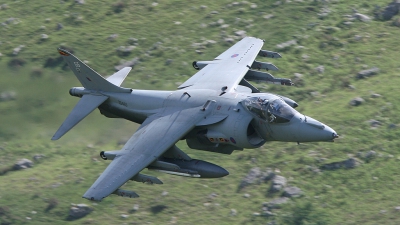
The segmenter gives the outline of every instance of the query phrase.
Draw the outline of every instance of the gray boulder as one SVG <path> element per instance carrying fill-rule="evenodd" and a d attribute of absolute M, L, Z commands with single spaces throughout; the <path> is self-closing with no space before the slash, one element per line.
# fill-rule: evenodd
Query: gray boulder
<path fill-rule="evenodd" d="M 291 198 L 295 197 L 299 197 L 299 196 L 303 195 L 303 193 L 301 189 L 297 187 L 293 186 L 291 187 L 285 187 L 284 190 L 283 196 Z"/>
<path fill-rule="evenodd" d="M 62 29 L 63 29 L 63 25 L 61 23 L 57 23 L 56 30 L 58 31 Z"/>
<path fill-rule="evenodd" d="M 15 100 L 16 98 L 16 92 L 12 91 L 7 91 L 0 93 L 0 101 L 8 101 Z"/>
<path fill-rule="evenodd" d="M 348 159 L 343 161 L 330 163 L 329 164 L 325 164 L 321 166 L 321 169 L 328 170 L 334 170 L 342 168 L 350 169 L 359 166 L 360 163 L 354 158 L 350 158 Z"/>
<path fill-rule="evenodd" d="M 367 78 L 374 75 L 378 74 L 380 71 L 380 69 L 376 67 L 373 67 L 373 68 L 365 70 L 363 70 L 359 72 L 358 73 L 356 77 L 358 79 L 362 79 Z"/>
<path fill-rule="evenodd" d="M 370 22 L 371 20 L 371 18 L 363 14 L 359 13 L 355 13 L 354 16 L 355 18 L 363 22 Z"/>
<path fill-rule="evenodd" d="M 140 58 L 136 57 L 131 60 L 127 61 L 126 61 L 114 67 L 116 71 L 117 70 L 118 71 L 125 67 L 132 67 L 136 65 L 137 63 L 138 65 L 139 59 Z"/>
<path fill-rule="evenodd" d="M 137 47 L 135 46 L 132 45 L 128 46 L 119 46 L 116 50 L 119 54 L 124 55 L 128 55 Z"/>
<path fill-rule="evenodd" d="M 258 184 L 262 182 L 266 182 L 274 178 L 276 176 L 275 175 L 270 168 L 268 168 L 264 171 L 262 171 L 259 167 L 255 167 L 251 169 L 250 169 L 249 173 L 243 179 L 239 185 L 238 190 L 240 190 L 247 186 L 251 184 Z"/>
<path fill-rule="evenodd" d="M 276 45 L 276 48 L 281 50 L 284 49 L 285 49 L 291 46 L 296 45 L 297 45 L 297 41 L 295 40 L 292 40 L 282 43 Z"/>
<path fill-rule="evenodd" d="M 399 12 L 400 8 L 400 0 L 393 0 L 393 2 L 392 2 L 386 7 L 385 8 L 380 14 L 381 15 L 377 15 L 382 19 L 385 20 L 389 20 Z"/>
<path fill-rule="evenodd" d="M 261 169 L 259 167 L 255 167 L 251 169 L 250 170 L 247 175 L 243 178 L 240 184 L 238 189 L 240 190 L 249 185 L 254 183 L 258 183 L 261 176 Z"/>
<path fill-rule="evenodd" d="M 316 71 L 321 74 L 324 73 L 325 69 L 323 65 L 319 65 L 319 66 L 315 68 Z"/>
<path fill-rule="evenodd" d="M 286 178 L 282 176 L 276 175 L 272 180 L 271 189 L 270 187 L 270 192 L 278 192 L 282 190 L 286 185 L 287 184 L 287 180 Z"/>
<path fill-rule="evenodd" d="M 18 170 L 25 169 L 33 167 L 33 162 L 30 160 L 26 159 L 22 159 L 20 160 L 14 164 L 13 168 L 14 170 Z"/>
<path fill-rule="evenodd" d="M 74 219 L 82 218 L 83 217 L 87 215 L 93 211 L 93 209 L 87 205 L 85 204 L 73 204 L 69 211 L 69 216 Z"/>
<path fill-rule="evenodd" d="M 372 119 L 367 122 L 369 123 L 371 127 L 375 128 L 380 126 L 382 123 L 381 122 L 377 120 Z"/>
<path fill-rule="evenodd" d="M 279 197 L 281 198 L 273 199 L 273 200 L 269 202 L 263 203 L 263 207 L 266 207 L 262 209 L 265 211 L 266 209 L 266 211 L 270 211 L 274 209 L 280 209 L 281 207 L 281 205 L 286 204 L 289 200 L 289 198 L 285 197 Z"/>
<path fill-rule="evenodd" d="M 13 49 L 13 55 L 18 55 L 21 50 L 25 47 L 25 45 L 21 45 Z"/>
<path fill-rule="evenodd" d="M 361 105 L 364 101 L 364 99 L 360 97 L 355 97 L 357 98 L 352 99 L 349 104 L 352 106 L 357 106 Z"/>

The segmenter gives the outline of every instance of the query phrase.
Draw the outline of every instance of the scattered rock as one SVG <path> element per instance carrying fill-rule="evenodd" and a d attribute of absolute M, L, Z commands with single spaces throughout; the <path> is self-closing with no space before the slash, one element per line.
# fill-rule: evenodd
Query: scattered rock
<path fill-rule="evenodd" d="M 289 198 L 285 197 L 282 197 L 275 199 L 269 202 L 263 203 L 263 207 L 266 207 L 266 210 L 270 211 L 274 209 L 280 209 L 282 204 L 284 204 L 288 202 L 289 200 Z"/>
<path fill-rule="evenodd" d="M 129 215 L 123 214 L 121 214 L 121 218 L 125 219 L 129 217 Z"/>
<path fill-rule="evenodd" d="M 26 159 L 22 159 L 18 161 L 14 164 L 13 168 L 14 170 L 18 170 L 25 169 L 33 167 L 33 162 L 30 160 Z"/>
<path fill-rule="evenodd" d="M 274 216 L 277 215 L 269 211 L 263 211 L 262 214 L 263 216 L 268 217 Z"/>
<path fill-rule="evenodd" d="M 234 41 L 234 39 L 229 37 L 225 38 L 224 37 L 224 42 L 231 43 L 235 42 Z"/>
<path fill-rule="evenodd" d="M 138 40 L 139 39 L 135 38 L 132 37 L 128 39 L 128 44 L 133 45 L 138 45 Z"/>
<path fill-rule="evenodd" d="M 43 158 L 45 155 L 41 154 L 37 154 L 33 156 L 33 158 L 36 162 L 37 161 Z"/>
<path fill-rule="evenodd" d="M 242 196 L 245 198 L 249 198 L 250 196 L 250 194 L 246 193 Z"/>
<path fill-rule="evenodd" d="M 217 197 L 219 195 L 215 193 L 211 193 L 208 197 L 209 199 L 213 199 Z"/>
<path fill-rule="evenodd" d="M 80 4 L 85 4 L 85 0 L 75 0 L 75 3 Z"/>
<path fill-rule="evenodd" d="M 237 214 L 237 210 L 235 209 L 231 209 L 230 212 L 231 217 L 232 216 L 236 216 Z"/>
<path fill-rule="evenodd" d="M 41 34 L 41 40 L 45 40 L 49 38 L 50 37 L 46 34 Z"/>
<path fill-rule="evenodd" d="M 167 66 L 171 64 L 173 61 L 172 59 L 167 59 L 165 63 L 166 66 L 167 64 Z"/>
<path fill-rule="evenodd" d="M 106 39 L 109 41 L 115 41 L 116 39 L 119 35 L 117 34 L 113 34 L 111 35 Z"/>
<path fill-rule="evenodd" d="M 57 23 L 56 30 L 58 31 L 62 29 L 63 29 L 63 25 L 61 23 Z"/>
<path fill-rule="evenodd" d="M 247 186 L 254 183 L 259 182 L 259 179 L 261 175 L 261 169 L 259 167 L 255 167 L 251 169 L 250 169 L 249 173 L 246 176 L 241 182 L 239 186 L 239 190 L 242 189 Z"/>
<path fill-rule="evenodd" d="M 365 70 L 363 70 L 359 72 L 358 73 L 356 77 L 358 79 L 362 79 L 367 78 L 374 75 L 378 74 L 380 71 L 380 69 L 376 67 L 373 67 L 373 68 Z"/>
<path fill-rule="evenodd" d="M 18 55 L 21 50 L 25 47 L 25 45 L 21 45 L 13 49 L 13 55 Z"/>
<path fill-rule="evenodd" d="M 243 30 L 238 30 L 240 31 L 236 31 L 235 34 L 237 36 L 241 37 L 242 38 L 246 37 L 246 34 L 247 32 Z"/>
<path fill-rule="evenodd" d="M 398 212 L 400 212 L 400 206 L 396 206 L 394 209 Z"/>
<path fill-rule="evenodd" d="M 287 179 L 285 177 L 278 175 L 276 175 L 272 180 L 271 189 L 270 187 L 270 192 L 272 192 L 272 193 L 281 191 L 286 185 L 287 183 Z"/>
<path fill-rule="evenodd" d="M 169 194 L 168 191 L 163 191 L 161 195 L 162 196 L 167 196 Z"/>
<path fill-rule="evenodd" d="M 268 181 L 274 178 L 275 177 L 275 173 L 270 169 L 268 168 L 264 171 L 260 171 L 262 170 L 258 167 L 253 167 L 255 168 L 250 169 L 249 173 L 246 176 L 241 182 L 238 188 L 238 190 L 240 190 L 249 185 L 254 183 L 259 184 L 259 183 Z"/>
<path fill-rule="evenodd" d="M 136 57 L 131 60 L 129 61 L 126 61 L 122 63 L 121 64 L 114 67 L 116 71 L 117 70 L 118 71 L 125 67 L 134 67 L 137 63 L 138 65 L 139 60 L 140 59 Z"/>
<path fill-rule="evenodd" d="M 140 207 L 139 204 L 134 204 L 132 210 L 134 211 L 138 211 Z"/>
<path fill-rule="evenodd" d="M 295 197 L 299 197 L 299 196 L 303 195 L 303 193 L 301 189 L 297 187 L 293 186 L 291 187 L 285 187 L 284 190 L 283 196 L 291 198 Z"/>
<path fill-rule="evenodd" d="M 76 219 L 81 218 L 87 215 L 93 211 L 93 209 L 92 208 L 85 204 L 72 204 L 72 207 L 70 208 L 69 215 L 71 218 Z"/>
<path fill-rule="evenodd" d="M 57 188 L 61 186 L 63 184 L 59 182 L 58 182 L 53 184 L 49 187 L 53 188 Z"/>
<path fill-rule="evenodd" d="M 0 96 L 0 102 L 3 101 L 11 101 L 16 99 L 16 94 L 17 96 L 16 92 L 12 91 L 5 91 L 1 93 Z"/>
<path fill-rule="evenodd" d="M 377 156 L 377 153 L 375 151 L 371 150 L 369 151 L 368 152 L 364 154 L 364 158 L 368 159 L 373 158 Z"/>
<path fill-rule="evenodd" d="M 357 106 L 361 105 L 364 101 L 364 99 L 360 97 L 355 97 L 357 98 L 352 99 L 349 104 L 352 106 Z"/>
<path fill-rule="evenodd" d="M 383 97 L 381 95 L 376 93 L 372 93 L 371 96 L 371 98 L 378 98 Z"/>
<path fill-rule="evenodd" d="M 339 162 L 335 162 L 327 164 L 322 165 L 321 168 L 321 169 L 330 170 L 334 170 L 338 169 L 343 168 L 349 169 L 354 168 L 360 164 L 355 158 L 349 158 L 349 159 Z"/>
<path fill-rule="evenodd" d="M 119 54 L 124 55 L 125 55 L 125 56 L 130 54 L 136 47 L 137 46 L 132 46 L 132 45 L 130 46 L 119 46 L 116 50 Z"/>
<path fill-rule="evenodd" d="M 269 19 L 273 18 L 275 16 L 272 14 L 268 14 L 263 17 L 263 18 L 268 20 Z"/>
<path fill-rule="evenodd" d="M 284 42 L 276 45 L 277 48 L 281 50 L 284 49 L 285 49 L 291 46 L 296 45 L 297 45 L 297 41 L 295 40 L 289 40 L 291 41 Z"/>
<path fill-rule="evenodd" d="M 370 126 L 375 128 L 380 126 L 381 124 L 381 122 L 377 120 L 372 119 L 367 122 L 371 125 Z"/>
<path fill-rule="evenodd" d="M 355 18 L 363 22 L 370 22 L 371 20 L 371 18 L 363 14 L 359 13 L 355 13 L 354 16 Z"/>
<path fill-rule="evenodd" d="M 325 66 L 320 65 L 314 69 L 316 70 L 316 71 L 321 74 L 324 73 L 325 68 L 323 67 Z"/>

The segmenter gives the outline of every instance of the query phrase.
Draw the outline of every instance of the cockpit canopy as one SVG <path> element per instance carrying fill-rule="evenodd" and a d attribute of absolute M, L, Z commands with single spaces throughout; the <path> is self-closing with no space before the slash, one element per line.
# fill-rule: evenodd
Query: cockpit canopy
<path fill-rule="evenodd" d="M 270 100 L 264 99 L 260 97 L 250 97 L 242 101 L 243 106 L 249 111 L 253 114 L 262 119 L 271 123 L 284 123 L 289 122 L 293 118 L 297 111 L 291 107 L 280 98 Z"/>

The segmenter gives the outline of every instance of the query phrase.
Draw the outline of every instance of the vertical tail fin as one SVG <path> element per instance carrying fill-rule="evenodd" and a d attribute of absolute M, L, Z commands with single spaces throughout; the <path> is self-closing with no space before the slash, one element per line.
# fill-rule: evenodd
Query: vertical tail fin
<path fill-rule="evenodd" d="M 62 56 L 82 85 L 87 89 L 98 91 L 116 92 L 120 92 L 127 93 L 131 92 L 131 89 L 119 87 L 123 80 L 129 72 L 131 68 L 124 68 L 113 75 L 107 80 L 105 79 L 99 74 L 77 58 L 72 54 L 62 49 L 57 49 Z"/>

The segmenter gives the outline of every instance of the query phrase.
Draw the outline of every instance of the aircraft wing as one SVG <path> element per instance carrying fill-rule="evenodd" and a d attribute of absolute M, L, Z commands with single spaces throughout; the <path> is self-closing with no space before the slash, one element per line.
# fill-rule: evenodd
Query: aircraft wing
<path fill-rule="evenodd" d="M 202 69 L 177 88 L 182 89 L 210 89 L 219 91 L 228 92 L 235 90 L 237 86 L 241 81 L 251 67 L 256 57 L 259 53 L 264 43 L 264 41 L 260 39 L 252 37 L 245 37 L 230 48 L 214 59 L 214 61 Z"/>
<path fill-rule="evenodd" d="M 200 107 L 185 109 L 168 108 L 161 114 L 152 116 L 145 120 L 134 135 L 128 141 L 119 153 L 95 182 L 82 197 L 92 200 L 100 201 L 115 191 L 127 181 L 160 157 L 166 151 L 170 148 L 187 133 L 194 128 L 196 124 L 209 114 L 211 106 L 204 110 Z"/>

